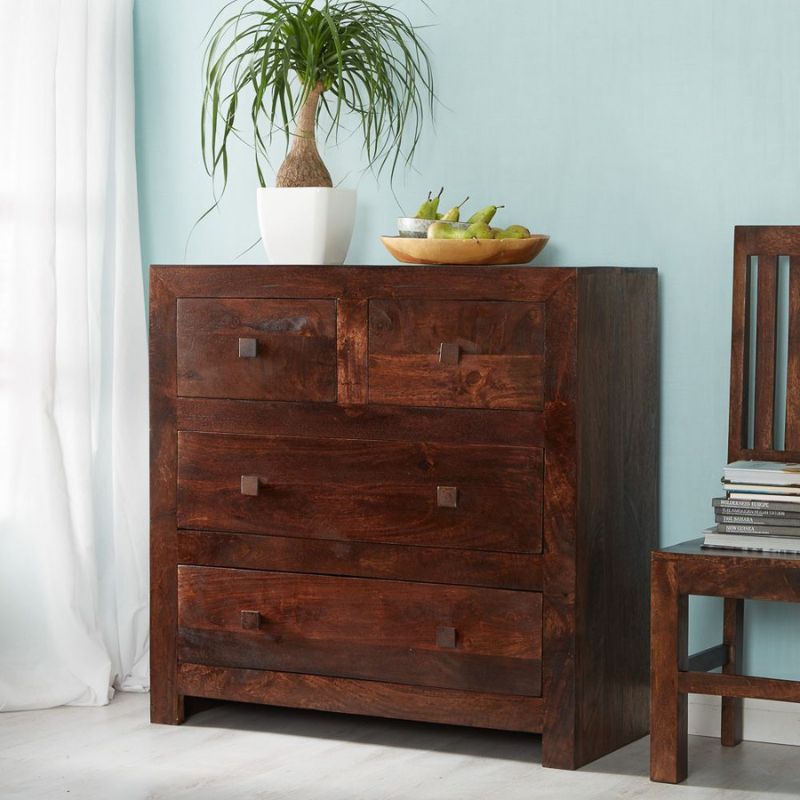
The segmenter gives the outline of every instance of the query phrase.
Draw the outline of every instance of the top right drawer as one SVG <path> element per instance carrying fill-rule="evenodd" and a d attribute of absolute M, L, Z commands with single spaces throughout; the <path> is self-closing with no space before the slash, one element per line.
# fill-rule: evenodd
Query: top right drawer
<path fill-rule="evenodd" d="M 529 410 L 538 412 L 543 408 L 544 372 L 545 309 L 543 304 L 526 302 L 375 299 L 369 303 L 369 403 L 438 407 Z"/>

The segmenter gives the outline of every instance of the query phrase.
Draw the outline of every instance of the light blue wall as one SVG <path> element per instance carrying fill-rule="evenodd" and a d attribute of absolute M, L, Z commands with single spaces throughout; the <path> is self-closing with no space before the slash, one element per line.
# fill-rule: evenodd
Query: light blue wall
<path fill-rule="evenodd" d="M 708 501 L 718 490 L 726 443 L 733 226 L 737 224 L 790 224 L 800 220 L 800 2 L 788 0 L 430 0 L 434 15 L 414 0 L 402 0 L 416 22 L 435 24 L 426 35 L 434 56 L 442 108 L 421 147 L 415 170 L 402 176 L 395 189 L 406 211 L 413 212 L 429 189 L 447 186 L 447 200 L 506 203 L 507 222 L 522 222 L 553 237 L 542 264 L 656 266 L 661 270 L 663 351 L 662 540 L 665 544 L 696 537 L 712 518 Z M 221 0 L 137 0 L 135 5 L 140 199 L 144 262 L 181 262 L 191 225 L 212 200 L 198 152 L 202 37 Z M 194 233 L 188 251 L 189 262 L 229 262 L 258 238 L 254 207 L 255 174 L 246 151 L 241 153 L 220 212 L 209 217 Z M 361 164 L 357 140 L 325 156 L 333 177 L 359 189 L 359 215 L 350 263 L 391 263 L 376 237 L 391 232 L 398 210 L 387 182 L 357 172 Z M 800 678 L 800 610 L 790 606 L 748 605 L 748 669 L 777 677 Z M 692 636 L 694 646 L 715 642 L 719 602 L 693 601 Z M 244 261 L 263 260 L 257 248 Z"/>

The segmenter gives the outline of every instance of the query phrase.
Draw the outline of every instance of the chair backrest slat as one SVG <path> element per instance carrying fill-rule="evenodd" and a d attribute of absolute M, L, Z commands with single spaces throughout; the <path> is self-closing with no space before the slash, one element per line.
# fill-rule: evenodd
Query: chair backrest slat
<path fill-rule="evenodd" d="M 777 283 L 778 257 L 774 255 L 759 255 L 757 261 L 758 277 L 756 337 L 756 347 L 754 440 L 756 449 L 772 449 L 774 440 L 775 412 L 776 333 L 777 315 Z"/>
<path fill-rule="evenodd" d="M 748 445 L 749 412 L 748 399 L 749 395 L 748 356 L 750 350 L 751 282 L 750 260 L 745 237 L 740 235 L 737 228 L 735 240 L 732 308 L 733 306 L 729 417 L 729 460 L 736 460 L 730 457 L 730 453 L 737 452 Z"/>
<path fill-rule="evenodd" d="M 728 461 L 752 459 L 780 461 L 800 461 L 800 226 L 750 226 L 736 228 L 734 252 L 730 407 Z M 786 295 L 786 273 L 781 266 L 783 256 L 789 260 L 788 291 Z M 782 315 L 788 307 L 788 325 Z"/>

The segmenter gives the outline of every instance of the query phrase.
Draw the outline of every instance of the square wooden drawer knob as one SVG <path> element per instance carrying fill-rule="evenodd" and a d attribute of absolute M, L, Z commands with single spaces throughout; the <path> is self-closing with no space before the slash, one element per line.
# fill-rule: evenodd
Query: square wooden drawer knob
<path fill-rule="evenodd" d="M 458 488 L 451 486 L 437 486 L 437 505 L 441 508 L 449 508 L 454 509 L 458 507 Z"/>
<path fill-rule="evenodd" d="M 241 613 L 241 627 L 245 630 L 257 630 L 260 628 L 261 620 L 261 615 L 259 611 L 243 610 Z"/>
<path fill-rule="evenodd" d="M 436 643 L 438 647 L 452 649 L 456 647 L 457 637 L 457 633 L 455 627 L 449 627 L 443 626 L 436 629 Z"/>
<path fill-rule="evenodd" d="M 239 338 L 238 343 L 238 350 L 239 358 L 255 358 L 257 355 L 257 340 L 254 338 Z"/>
<path fill-rule="evenodd" d="M 460 345 L 451 343 L 441 343 L 440 346 L 439 357 L 440 363 L 453 366 L 459 364 L 461 356 L 461 349 Z"/>
<path fill-rule="evenodd" d="M 259 496 L 260 481 L 258 476 L 251 476 L 247 475 L 245 476 L 241 476 L 241 494 L 245 496 Z"/>

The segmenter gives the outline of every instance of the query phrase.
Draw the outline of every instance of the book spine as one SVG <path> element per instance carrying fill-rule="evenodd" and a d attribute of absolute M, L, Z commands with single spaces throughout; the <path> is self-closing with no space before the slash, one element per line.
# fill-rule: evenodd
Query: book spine
<path fill-rule="evenodd" d="M 779 496 L 796 496 L 800 495 L 800 487 L 792 485 L 759 484 L 735 482 L 723 480 L 722 482 L 726 491 L 731 492 L 746 492 L 758 494 L 767 494 Z"/>
<path fill-rule="evenodd" d="M 800 535 L 800 517 L 790 517 L 775 515 L 758 514 L 744 515 L 737 514 L 733 515 L 717 511 L 715 518 L 716 522 L 732 525 L 768 526 L 776 524 L 775 519 L 780 521 L 779 527 L 797 527 Z"/>
<path fill-rule="evenodd" d="M 740 460 L 726 465 L 723 469 L 723 479 L 735 482 L 746 483 L 783 485 L 793 485 L 800 486 L 800 464 L 796 463 L 750 460 Z"/>
<path fill-rule="evenodd" d="M 717 509 L 728 510 L 732 512 L 745 511 L 752 514 L 763 514 L 778 517 L 786 515 L 797 515 L 800 519 L 800 505 L 792 503 L 763 500 L 713 498 L 712 505 Z"/>
<path fill-rule="evenodd" d="M 797 479 L 797 474 L 793 473 L 787 480 L 786 476 L 776 475 L 756 475 L 750 474 L 730 475 L 724 474 L 721 480 L 725 484 L 742 484 L 762 486 L 773 486 L 800 489 L 800 484 Z"/>
<path fill-rule="evenodd" d="M 800 508 L 800 496 L 793 496 L 783 495 L 783 496 L 764 494 L 758 494 L 750 492 L 729 492 L 727 496 L 730 500 L 750 501 L 767 501 L 771 503 L 779 503 L 784 506 L 790 505 L 795 509 Z"/>
<path fill-rule="evenodd" d="M 777 536 L 800 537 L 800 529 L 788 526 L 762 525 L 730 524 L 720 524 L 715 527 L 718 533 L 738 534 L 755 534 L 765 536 Z"/>

